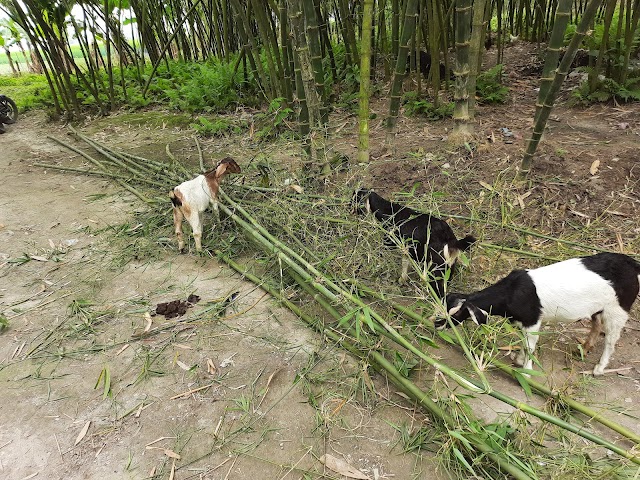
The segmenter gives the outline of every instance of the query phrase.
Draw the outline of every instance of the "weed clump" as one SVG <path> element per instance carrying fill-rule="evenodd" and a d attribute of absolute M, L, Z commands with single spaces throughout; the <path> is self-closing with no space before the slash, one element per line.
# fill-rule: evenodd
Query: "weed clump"
<path fill-rule="evenodd" d="M 502 84 L 503 65 L 499 64 L 484 72 L 478 75 L 476 82 L 476 94 L 479 103 L 489 104 L 496 103 L 504 103 L 507 99 L 509 89 Z"/>
<path fill-rule="evenodd" d="M 599 102 L 603 103 L 611 100 L 624 103 L 632 101 L 640 101 L 640 71 L 633 77 L 629 78 L 620 84 L 611 78 L 606 78 L 598 79 L 592 92 L 588 80 L 584 82 L 576 89 L 572 93 L 572 100 L 574 104 L 586 105 Z"/>
<path fill-rule="evenodd" d="M 439 106 L 435 106 L 433 103 L 426 100 L 418 99 L 418 92 L 407 92 L 404 96 L 405 110 L 407 114 L 411 116 L 420 115 L 424 116 L 430 120 L 437 120 L 445 118 L 449 118 L 453 116 L 454 108 L 455 104 L 452 102 L 444 103 Z"/>

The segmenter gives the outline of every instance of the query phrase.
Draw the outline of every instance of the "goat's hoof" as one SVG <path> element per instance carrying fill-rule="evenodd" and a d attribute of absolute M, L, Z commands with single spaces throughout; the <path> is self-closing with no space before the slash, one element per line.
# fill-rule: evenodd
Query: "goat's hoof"
<path fill-rule="evenodd" d="M 594 344 L 587 339 L 582 340 L 578 338 L 576 338 L 577 341 L 585 354 L 590 352 L 593 348 Z"/>
<path fill-rule="evenodd" d="M 526 360 L 525 355 L 521 352 L 515 353 L 517 352 L 512 352 L 510 356 L 516 366 L 521 367 L 525 366 L 524 365 Z"/>
<path fill-rule="evenodd" d="M 599 366 L 601 365 L 596 365 L 593 370 L 593 375 L 596 376 L 602 376 L 604 373 L 604 367 Z"/>

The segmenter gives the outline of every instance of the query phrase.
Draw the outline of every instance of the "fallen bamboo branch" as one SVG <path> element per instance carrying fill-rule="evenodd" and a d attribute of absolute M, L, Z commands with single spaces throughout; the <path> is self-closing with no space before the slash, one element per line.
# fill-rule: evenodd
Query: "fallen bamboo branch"
<path fill-rule="evenodd" d="M 504 224 L 492 221 L 467 216 L 447 214 L 441 215 L 444 217 L 469 221 L 494 226 L 500 228 L 505 228 L 522 233 L 529 236 L 533 236 L 586 250 L 609 253 L 618 253 L 611 250 L 600 247 L 555 237 L 511 224 Z M 634 257 L 640 257 L 640 254 L 626 253 L 628 255 Z"/>
<path fill-rule="evenodd" d="M 640 444 L 640 435 L 636 434 L 625 427 L 605 417 L 599 413 L 583 404 L 567 396 L 565 396 L 532 379 L 520 375 L 517 381 L 524 381 L 535 391 L 545 396 L 559 400 L 567 405 L 573 410 L 580 413 L 622 435 L 636 444 Z M 419 323 L 433 334 L 435 331 L 433 324 L 427 323 L 421 315 L 409 308 L 387 299 L 381 294 L 371 289 L 358 284 L 354 284 L 363 294 L 385 302 L 397 311 L 410 319 Z M 498 360 L 493 360 L 492 364 L 505 373 L 516 378 L 517 371 L 505 363 Z"/>
<path fill-rule="evenodd" d="M 640 465 L 640 458 L 604 439 L 549 414 L 501 393 L 492 390 L 485 379 L 480 383 L 464 376 L 426 354 L 418 349 L 392 327 L 379 315 L 357 297 L 337 285 L 288 247 L 273 236 L 239 205 L 220 190 L 221 197 L 236 210 L 233 211 L 222 203 L 218 206 L 264 248 L 275 255 L 304 280 L 304 284 L 308 284 L 328 300 L 335 303 L 342 299 L 346 299 L 354 304 L 363 311 L 367 310 L 369 316 L 390 334 L 393 341 L 454 380 L 460 385 L 475 393 L 485 393 L 511 406 L 580 436 L 594 443 L 602 446 L 635 463 Z M 234 212 L 240 212 L 248 221 L 242 219 Z"/>
<path fill-rule="evenodd" d="M 338 333 L 325 327 L 322 321 L 313 318 L 304 312 L 297 306 L 281 295 L 279 291 L 249 272 L 220 251 L 216 251 L 217 256 L 239 273 L 265 290 L 310 326 L 326 337 L 339 344 L 355 356 L 359 358 L 368 360 L 378 372 L 387 374 L 387 378 L 410 397 L 433 415 L 451 427 L 455 425 L 455 420 L 432 401 L 430 395 L 418 388 L 415 384 L 405 377 L 377 351 L 373 350 L 367 353 L 358 348 Z M 486 455 L 502 470 L 519 480 L 523 480 L 532 478 L 528 474 L 499 455 L 486 443 L 480 438 L 475 436 L 468 438 L 469 442 L 480 451 L 482 455 Z M 328 311 L 336 320 L 340 319 L 340 314 L 329 304 Z M 470 450 L 469 455 L 478 453 Z"/>

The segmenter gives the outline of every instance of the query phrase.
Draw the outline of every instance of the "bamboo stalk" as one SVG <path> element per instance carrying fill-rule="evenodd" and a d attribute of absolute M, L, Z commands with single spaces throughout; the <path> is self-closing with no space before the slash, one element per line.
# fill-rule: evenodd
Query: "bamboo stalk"
<path fill-rule="evenodd" d="M 343 336 L 324 326 L 323 322 L 314 319 L 305 313 L 297 306 L 282 296 L 278 291 L 256 276 L 251 274 L 220 251 L 216 251 L 216 256 L 221 259 L 239 273 L 265 290 L 318 332 L 339 344 L 360 359 L 367 359 L 378 372 L 387 374 L 387 378 L 410 397 L 433 415 L 451 427 L 455 425 L 454 419 L 431 400 L 431 396 L 417 387 L 414 383 L 401 375 L 395 367 L 384 358 L 379 352 L 373 351 L 366 353 L 346 340 Z M 479 450 L 483 455 L 487 455 L 500 469 L 508 473 L 518 480 L 530 479 L 531 477 L 517 467 L 499 455 L 481 438 L 474 436 L 468 438 L 471 444 Z M 334 318 L 339 319 L 340 315 L 331 305 L 324 303 L 328 307 L 327 312 L 331 314 Z M 302 281 L 301 286 L 307 282 Z M 298 280 L 302 280 L 299 276 Z"/>
<path fill-rule="evenodd" d="M 68 167 L 64 167 L 51 164 L 41 163 L 34 163 L 31 165 L 38 167 L 49 168 L 58 170 L 67 171 L 89 175 L 100 176 L 112 178 L 122 178 L 122 176 L 106 172 L 102 172 L 91 170 L 85 170 L 76 168 Z"/>
<path fill-rule="evenodd" d="M 334 302 L 342 298 L 347 299 L 362 309 L 369 309 L 368 305 L 330 280 L 302 257 L 274 237 L 240 206 L 234 202 L 220 189 L 218 195 L 248 219 L 250 224 L 240 218 L 224 204 L 219 203 L 219 207 L 258 242 L 269 251 L 275 254 L 290 267 L 304 278 L 309 280 L 318 291 Z M 393 338 L 399 344 L 435 368 L 448 376 L 465 389 L 479 393 L 483 391 L 449 366 L 424 353 L 408 341 L 379 315 L 375 311 L 370 310 L 371 315 Z M 484 390 L 490 390 L 490 386 L 482 374 Z M 314 279 L 320 278 L 329 288 Z"/>
<path fill-rule="evenodd" d="M 613 421 L 608 419 L 594 410 L 579 402 L 569 397 L 563 396 L 558 392 L 553 391 L 544 385 L 532 379 L 520 375 L 519 381 L 522 380 L 529 384 L 533 390 L 541 394 L 549 397 L 558 399 L 566 404 L 575 411 L 579 412 L 618 433 L 635 443 L 640 445 L 640 436 L 621 425 Z M 383 295 L 367 287 L 357 284 L 356 287 L 363 293 L 368 296 L 384 301 L 397 311 L 410 319 L 418 322 L 434 334 L 435 331 L 433 324 L 426 322 L 422 316 L 409 308 L 388 299 Z M 498 360 L 493 360 L 491 363 L 504 372 L 515 378 L 516 370 L 504 363 Z"/>
<path fill-rule="evenodd" d="M 467 216 L 443 214 L 444 217 L 459 219 L 485 224 L 502 228 L 506 228 L 523 233 L 527 235 L 538 237 L 564 244 L 588 250 L 600 252 L 614 253 L 610 250 L 606 249 L 597 246 L 589 245 L 559 238 L 533 231 L 525 228 L 510 224 L 504 224 L 487 220 L 484 220 Z M 629 256 L 640 257 L 639 254 L 628 253 Z"/>
<path fill-rule="evenodd" d="M 519 176 L 522 178 L 526 177 L 530 171 L 534 155 L 541 139 L 548 119 L 561 86 L 568 73 L 578 47 L 588 30 L 592 20 L 600 4 L 600 0 L 590 0 L 586 7 L 580 22 L 557 70 L 553 81 L 550 86 L 539 113 L 536 119 L 532 134 L 528 142 L 526 150 L 521 162 Z"/>

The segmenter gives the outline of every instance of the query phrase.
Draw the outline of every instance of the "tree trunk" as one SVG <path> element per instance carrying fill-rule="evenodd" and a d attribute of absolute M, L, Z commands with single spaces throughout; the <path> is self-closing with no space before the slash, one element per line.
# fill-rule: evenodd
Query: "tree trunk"
<path fill-rule="evenodd" d="M 307 173 L 325 175 L 329 173 L 329 165 L 326 161 L 324 138 L 324 134 L 321 130 L 321 100 L 316 88 L 314 75 L 309 48 L 304 30 L 304 22 L 300 0 L 288 0 L 289 18 L 292 27 L 297 58 L 300 68 L 302 82 L 305 94 L 309 117 L 312 157 L 306 167 Z"/>
<path fill-rule="evenodd" d="M 401 40 L 395 65 L 395 70 L 392 81 L 390 95 L 390 109 L 386 124 L 386 138 L 385 142 L 388 148 L 392 148 L 395 143 L 395 132 L 400 105 L 402 85 L 406 70 L 406 63 L 409 50 L 409 42 L 415 29 L 416 19 L 416 14 L 419 0 L 407 0 L 407 4 Z"/>
<path fill-rule="evenodd" d="M 374 0 L 364 0 L 363 7 L 363 13 L 361 41 L 360 85 L 359 100 L 359 147 L 358 160 L 361 164 L 369 162 L 369 107 L 370 85 L 370 68 L 371 48 L 373 9 Z"/>
<path fill-rule="evenodd" d="M 519 177 L 523 178 L 527 176 L 531 168 L 532 160 L 538 146 L 557 95 L 563 82 L 567 75 L 577 50 L 588 30 L 591 22 L 602 0 L 590 0 L 583 14 L 582 18 L 570 43 L 563 57 L 554 79 L 544 100 L 543 105 L 536 121 L 532 135 L 521 163 L 520 172 Z"/>
<path fill-rule="evenodd" d="M 476 81 L 482 61 L 484 32 L 486 31 L 486 26 L 485 15 L 487 0 L 475 0 L 473 7 L 473 21 L 469 55 L 470 69 L 468 85 L 469 103 L 469 116 L 472 121 L 475 116 L 475 107 Z"/>
<path fill-rule="evenodd" d="M 449 137 L 449 141 L 454 145 L 462 145 L 470 140 L 473 134 L 473 127 L 470 121 L 469 110 L 469 83 L 468 83 L 470 68 L 469 57 L 469 43 L 471 20 L 471 0 L 456 0 L 456 5 L 455 9 L 456 15 L 456 57 L 454 73 L 456 78 L 454 95 L 455 105 L 453 117 L 454 121 L 454 129 L 452 133 Z"/>
<path fill-rule="evenodd" d="M 536 104 L 536 110 L 534 120 L 534 124 L 538 118 L 551 84 L 554 79 L 556 69 L 558 66 L 559 55 L 563 45 L 564 35 L 569 19 L 572 0 L 560 0 L 556 12 L 554 24 L 545 59 L 538 98 Z"/>

